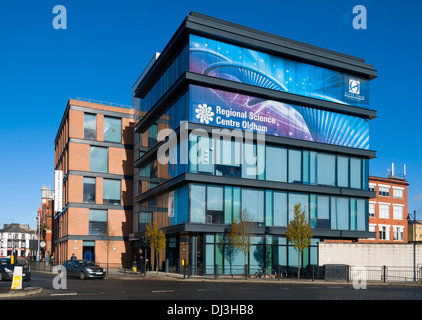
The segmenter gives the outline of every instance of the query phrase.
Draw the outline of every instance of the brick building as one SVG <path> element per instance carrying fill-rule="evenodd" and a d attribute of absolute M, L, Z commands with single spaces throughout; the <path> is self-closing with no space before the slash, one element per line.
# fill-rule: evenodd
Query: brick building
<path fill-rule="evenodd" d="M 369 189 L 376 192 L 376 197 L 369 200 L 369 231 L 376 232 L 376 238 L 361 239 L 360 242 L 395 243 L 408 243 L 408 222 L 407 218 L 408 214 L 408 182 L 403 178 L 390 175 L 386 178 L 369 176 Z"/>
<path fill-rule="evenodd" d="M 52 192 L 50 187 L 43 186 L 41 189 L 42 193 L 41 197 L 42 201 L 41 206 L 37 211 L 38 215 L 37 219 L 40 218 L 40 239 L 45 245 L 40 250 L 40 259 L 46 258 L 50 257 L 53 249 L 52 244 L 52 223 L 54 212 L 54 193 Z"/>
<path fill-rule="evenodd" d="M 133 177 L 133 135 L 134 111 L 129 107 L 117 105 L 70 99 L 68 103 L 55 140 L 55 170 L 63 170 L 63 211 L 55 212 L 53 224 L 54 258 L 59 264 L 70 258 L 73 253 L 79 258 L 89 259 L 103 265 L 107 263 L 117 266 L 128 263 L 131 258 L 131 248 L 127 236 L 132 229 Z"/>

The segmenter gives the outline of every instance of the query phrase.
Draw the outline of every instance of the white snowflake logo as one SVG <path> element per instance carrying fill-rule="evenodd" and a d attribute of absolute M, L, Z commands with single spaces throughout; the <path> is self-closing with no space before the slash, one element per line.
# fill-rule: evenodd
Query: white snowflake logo
<path fill-rule="evenodd" d="M 210 121 L 213 121 L 214 112 L 213 112 L 211 107 L 206 104 L 199 104 L 195 111 L 197 113 L 196 118 L 200 120 L 201 123 L 209 124 Z"/>

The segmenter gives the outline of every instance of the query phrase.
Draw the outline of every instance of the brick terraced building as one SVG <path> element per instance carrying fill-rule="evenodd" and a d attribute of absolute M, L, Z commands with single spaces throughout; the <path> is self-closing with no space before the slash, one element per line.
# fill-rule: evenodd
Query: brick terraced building
<path fill-rule="evenodd" d="M 133 136 L 134 110 L 125 106 L 70 99 L 67 104 L 55 141 L 55 170 L 63 170 L 63 211 L 55 212 L 53 226 L 54 233 L 53 237 L 54 255 L 56 262 L 61 263 L 70 258 L 73 253 L 79 258 L 89 259 L 103 265 L 108 262 L 113 266 L 119 266 L 129 263 L 131 256 L 131 250 L 127 236 L 132 229 L 133 175 Z"/>

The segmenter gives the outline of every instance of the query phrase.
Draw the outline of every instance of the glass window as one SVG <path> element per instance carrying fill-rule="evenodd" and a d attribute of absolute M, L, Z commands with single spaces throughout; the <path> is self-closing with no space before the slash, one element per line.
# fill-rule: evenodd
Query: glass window
<path fill-rule="evenodd" d="M 121 180 L 120 180 L 103 179 L 103 204 L 109 204 L 120 205 L 121 201 Z"/>
<path fill-rule="evenodd" d="M 96 130 L 96 115 L 94 114 L 86 114 L 88 113 L 84 114 L 84 139 L 92 140 L 96 140 L 97 139 Z"/>
<path fill-rule="evenodd" d="M 104 116 L 104 141 L 112 142 L 121 143 L 122 137 L 122 121 L 120 118 L 116 118 Z"/>
<path fill-rule="evenodd" d="M 388 219 L 390 218 L 390 205 L 388 204 L 379 204 L 379 218 L 383 218 Z"/>
<path fill-rule="evenodd" d="M 309 198 L 310 214 L 310 219 L 312 229 L 317 227 L 317 195 L 313 194 L 310 194 Z"/>
<path fill-rule="evenodd" d="M 217 186 L 207 186 L 207 206 L 206 223 L 220 224 L 224 224 L 223 200 L 223 187 Z"/>
<path fill-rule="evenodd" d="M 369 217 L 375 217 L 375 210 L 376 204 L 374 203 L 369 203 Z"/>
<path fill-rule="evenodd" d="M 286 227 L 287 225 L 287 193 L 285 192 L 276 192 L 275 190 L 274 195 L 274 203 L 273 201 L 274 207 L 274 226 L 279 226 Z"/>
<path fill-rule="evenodd" d="M 390 195 L 390 189 L 389 187 L 385 187 L 379 186 L 379 195 L 382 196 L 389 197 Z"/>
<path fill-rule="evenodd" d="M 330 200 L 329 196 L 325 196 L 319 195 L 317 197 L 317 227 L 320 228 L 324 228 L 329 229 L 330 227 Z"/>
<path fill-rule="evenodd" d="M 220 176 L 241 177 L 241 144 L 237 142 L 233 139 L 232 140 L 224 139 L 215 140 L 215 144 L 216 148 L 215 153 L 215 157 L 216 167 L 215 174 Z"/>
<path fill-rule="evenodd" d="M 215 186 L 208 186 L 207 208 L 209 210 L 215 210 L 222 211 L 223 209 L 223 187 Z"/>
<path fill-rule="evenodd" d="M 241 200 L 241 188 L 237 187 L 233 187 L 233 219 L 234 221 L 238 221 L 240 216 Z"/>
<path fill-rule="evenodd" d="M 308 196 L 307 194 L 289 193 L 289 220 L 289 224 L 294 218 L 295 213 L 294 209 L 295 205 L 300 204 L 301 204 L 301 211 L 305 210 L 306 216 L 309 217 L 308 210 L 309 205 L 308 204 Z"/>
<path fill-rule="evenodd" d="M 242 190 L 242 213 L 246 214 L 249 220 L 255 222 L 264 224 L 264 190 L 256 190 L 244 188 Z"/>
<path fill-rule="evenodd" d="M 335 167 L 336 169 L 335 162 L 335 156 L 327 154 L 319 153 L 318 152 L 317 159 L 317 176 L 318 184 L 323 185 L 335 186 Z"/>
<path fill-rule="evenodd" d="M 350 187 L 353 188 L 362 188 L 362 184 L 361 182 L 362 178 L 361 159 L 351 158 L 350 161 Z"/>
<path fill-rule="evenodd" d="M 214 174 L 214 140 L 208 137 L 198 136 L 198 141 L 197 145 L 198 151 L 197 169 L 199 173 Z"/>
<path fill-rule="evenodd" d="M 404 189 L 397 188 L 393 187 L 393 196 L 394 198 L 398 198 L 402 199 L 404 196 Z"/>
<path fill-rule="evenodd" d="M 98 210 L 90 209 L 89 212 L 89 235 L 107 235 L 107 210 Z"/>
<path fill-rule="evenodd" d="M 231 224 L 232 222 L 232 209 L 233 199 L 232 194 L 233 192 L 231 187 L 226 186 L 225 189 L 224 195 L 225 195 L 224 205 L 225 209 L 224 207 L 225 224 Z"/>
<path fill-rule="evenodd" d="M 338 186 L 341 187 L 349 187 L 349 158 L 340 156 L 338 156 L 337 159 L 337 170 Z"/>
<path fill-rule="evenodd" d="M 287 149 L 285 148 L 270 146 L 266 145 L 266 180 L 283 182 L 287 182 Z"/>
<path fill-rule="evenodd" d="M 194 222 L 205 223 L 205 206 L 206 200 L 205 202 L 206 189 L 205 185 L 190 184 L 190 192 L 189 196 L 190 202 L 190 222 Z"/>
<path fill-rule="evenodd" d="M 362 187 L 364 190 L 368 190 L 369 186 L 369 160 L 367 159 L 362 159 L 362 178 L 363 184 L 362 182 Z"/>
<path fill-rule="evenodd" d="M 403 208 L 404 207 L 400 206 L 393 205 L 393 219 L 399 220 L 403 220 Z"/>
<path fill-rule="evenodd" d="M 256 179 L 257 173 L 258 162 L 257 159 L 257 148 L 256 144 L 245 142 L 243 145 L 242 171 L 242 178 L 247 178 Z"/>
<path fill-rule="evenodd" d="M 148 137 L 148 148 L 150 148 L 154 146 L 157 142 L 158 136 L 158 126 L 155 122 L 155 124 L 151 125 L 147 131 Z"/>
<path fill-rule="evenodd" d="M 265 225 L 268 226 L 273 226 L 273 191 L 269 190 L 266 190 L 265 193 Z"/>
<path fill-rule="evenodd" d="M 368 223 L 367 206 L 368 201 L 363 199 L 357 199 L 357 230 L 360 231 L 366 231 Z"/>
<path fill-rule="evenodd" d="M 152 221 L 152 212 L 139 212 L 138 215 L 138 231 L 139 231 L 143 230 L 146 226 L 146 225 Z"/>
<path fill-rule="evenodd" d="M 86 203 L 95 203 L 96 185 L 96 179 L 94 178 L 83 177 L 83 202 Z"/>
<path fill-rule="evenodd" d="M 331 200 L 331 228 L 335 230 L 349 230 L 349 200 L 348 198 L 338 197 L 332 197 Z"/>
<path fill-rule="evenodd" d="M 95 172 L 100 172 L 107 173 L 108 171 L 108 148 L 90 146 L 90 171 Z"/>
<path fill-rule="evenodd" d="M 305 184 L 309 184 L 310 176 L 310 152 L 306 150 L 304 150 L 302 151 L 303 159 L 303 183 Z"/>
<path fill-rule="evenodd" d="M 357 199 L 355 198 L 350 198 L 350 230 L 357 230 Z"/>
<path fill-rule="evenodd" d="M 301 175 L 302 169 L 302 152 L 299 150 L 291 150 L 290 148 L 289 153 L 289 160 L 288 158 L 289 164 L 289 176 L 288 178 L 290 183 L 301 183 L 302 181 L 302 173 Z"/>
<path fill-rule="evenodd" d="M 190 186 L 186 185 L 184 186 L 176 189 L 175 192 L 175 217 L 170 219 L 172 222 L 172 224 L 178 224 L 182 223 L 189 222 L 188 208 L 189 206 L 189 187 Z"/>

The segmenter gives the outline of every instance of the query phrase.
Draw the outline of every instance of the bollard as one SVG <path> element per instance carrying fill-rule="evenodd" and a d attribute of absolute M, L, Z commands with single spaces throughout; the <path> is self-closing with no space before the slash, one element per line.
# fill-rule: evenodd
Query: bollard
<path fill-rule="evenodd" d="M 386 268 L 387 268 L 385 265 L 381 268 L 383 268 L 383 282 L 386 283 Z"/>
<path fill-rule="evenodd" d="M 218 277 L 218 266 L 216 263 L 214 266 L 214 276 L 216 280 Z"/>
<path fill-rule="evenodd" d="M 314 280 L 314 267 L 312 264 L 311 269 L 311 273 L 312 283 Z"/>

